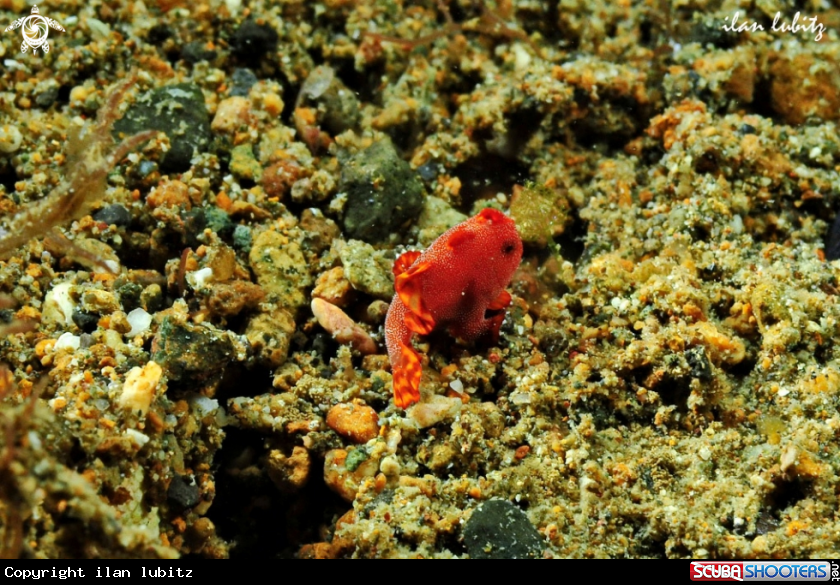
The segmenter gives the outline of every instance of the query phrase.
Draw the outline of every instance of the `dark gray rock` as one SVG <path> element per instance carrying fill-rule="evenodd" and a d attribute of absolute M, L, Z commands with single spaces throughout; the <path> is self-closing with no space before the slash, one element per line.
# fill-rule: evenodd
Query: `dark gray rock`
<path fill-rule="evenodd" d="M 254 63 L 259 61 L 267 54 L 276 50 L 279 38 L 278 33 L 268 24 L 259 24 L 251 19 L 244 21 L 232 36 L 230 43 L 234 54 L 242 60 Z"/>
<path fill-rule="evenodd" d="M 360 104 L 355 93 L 351 90 L 340 80 L 331 67 L 324 65 L 314 68 L 302 86 L 300 98 L 302 105 L 314 107 L 318 113 L 318 124 L 334 136 L 356 126 L 360 119 Z"/>
<path fill-rule="evenodd" d="M 169 317 L 164 317 L 152 343 L 152 359 L 164 368 L 170 381 L 187 381 L 192 384 L 211 383 L 219 380 L 229 362 L 233 361 L 233 348 L 229 339 L 217 332 L 201 326 L 178 323 Z"/>
<path fill-rule="evenodd" d="M 209 143 L 211 136 L 209 117 L 201 90 L 198 86 L 192 83 L 182 83 L 164 87 L 147 92 L 139 97 L 122 118 L 114 124 L 114 133 L 118 140 L 120 134 L 127 136 L 146 130 L 158 130 L 166 133 L 170 141 L 171 148 L 166 154 L 160 167 L 166 172 L 184 172 L 190 168 L 190 161 L 196 152 L 202 152 Z"/>
<path fill-rule="evenodd" d="M 59 87 L 57 85 L 49 87 L 35 97 L 35 103 L 40 107 L 45 109 L 52 105 L 55 102 L 59 95 Z"/>
<path fill-rule="evenodd" d="M 174 475 L 170 483 L 167 493 L 167 499 L 176 506 L 182 509 L 191 508 L 200 502 L 200 492 L 199 488 L 195 483 L 179 475 Z"/>
<path fill-rule="evenodd" d="M 833 221 L 832 225 L 827 234 L 825 246 L 825 255 L 827 260 L 831 261 L 840 258 L 840 212 Z"/>
<path fill-rule="evenodd" d="M 345 234 L 349 237 L 369 242 L 385 242 L 391 233 L 398 231 L 409 221 L 417 217 L 423 209 L 424 187 L 407 162 L 400 159 L 390 141 L 383 140 L 352 156 L 342 165 L 340 190 L 348 195 L 343 222 Z"/>
<path fill-rule="evenodd" d="M 207 42 L 193 41 L 185 44 L 181 52 L 181 55 L 184 60 L 191 64 L 197 63 L 201 61 L 211 61 L 216 58 L 217 52 L 214 50 L 207 49 Z"/>
<path fill-rule="evenodd" d="M 464 528 L 464 540 L 471 559 L 519 559 L 540 558 L 544 547 L 542 538 L 537 530 L 530 522 L 524 512 L 507 500 L 495 499 L 483 503 L 473 513 Z"/>
<path fill-rule="evenodd" d="M 93 217 L 96 221 L 103 222 L 109 225 L 126 226 L 130 223 L 132 218 L 130 213 L 123 205 L 117 204 L 112 204 L 101 209 L 94 213 Z"/>
<path fill-rule="evenodd" d="M 90 333 L 96 330 L 99 318 L 99 316 L 94 314 L 88 313 L 78 310 L 74 310 L 72 314 L 72 320 L 83 332 Z"/>
<path fill-rule="evenodd" d="M 230 93 L 231 96 L 236 96 L 247 97 L 253 85 L 257 83 L 258 79 L 256 75 L 249 68 L 236 68 L 231 76 L 232 86 Z"/>

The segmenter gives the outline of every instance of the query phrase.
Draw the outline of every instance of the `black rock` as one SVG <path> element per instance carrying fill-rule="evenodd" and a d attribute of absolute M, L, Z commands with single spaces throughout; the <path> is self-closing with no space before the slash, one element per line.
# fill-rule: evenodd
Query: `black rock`
<path fill-rule="evenodd" d="M 174 475 L 170 483 L 167 493 L 167 499 L 172 503 L 182 509 L 191 508 L 200 502 L 200 492 L 199 487 L 192 482 L 189 482 L 179 475 Z"/>
<path fill-rule="evenodd" d="M 173 30 L 168 26 L 164 24 L 159 24 L 152 27 L 147 34 L 147 41 L 154 46 L 160 46 L 168 39 L 174 36 Z"/>
<path fill-rule="evenodd" d="M 826 259 L 830 261 L 840 258 L 840 213 L 835 218 L 835 219 L 826 237 L 825 254 Z"/>
<path fill-rule="evenodd" d="M 256 75 L 248 68 L 236 68 L 231 76 L 232 86 L 230 93 L 231 96 L 236 96 L 247 97 L 252 86 L 257 83 L 258 79 Z"/>
<path fill-rule="evenodd" d="M 181 56 L 187 63 L 194 64 L 203 61 L 211 61 L 217 56 L 217 51 L 206 49 L 206 42 L 194 41 L 185 44 L 181 52 Z"/>
<path fill-rule="evenodd" d="M 363 240 L 370 243 L 386 241 L 391 233 L 400 230 L 406 222 L 418 216 L 422 210 L 425 191 L 423 185 L 407 162 L 401 160 L 389 140 L 383 140 L 352 156 L 342 167 L 339 190 L 347 194 L 347 200 L 343 222 L 345 232 L 349 237 Z"/>
<path fill-rule="evenodd" d="M 209 117 L 201 90 L 198 86 L 192 83 L 180 83 L 149 91 L 139 97 L 122 118 L 113 125 L 116 138 L 121 134 L 127 136 L 146 130 L 156 130 L 165 132 L 169 138 L 171 148 L 166 154 L 160 167 L 166 172 L 183 172 L 189 169 L 191 160 L 195 153 L 204 151 L 210 140 L 211 135 Z"/>
<path fill-rule="evenodd" d="M 103 222 L 109 225 L 126 226 L 130 224 L 132 218 L 130 212 L 123 206 L 119 204 L 112 204 L 97 211 L 93 216 L 94 219 L 99 222 Z"/>
<path fill-rule="evenodd" d="M 36 105 L 42 108 L 47 108 L 55 102 L 59 95 L 59 86 L 52 86 L 36 96 L 35 101 Z"/>
<path fill-rule="evenodd" d="M 94 314 L 87 313 L 79 310 L 74 310 L 72 314 L 72 320 L 83 332 L 90 333 L 96 330 L 98 325 L 99 316 Z"/>
<path fill-rule="evenodd" d="M 251 62 L 258 62 L 267 54 L 276 50 L 279 38 L 278 33 L 268 24 L 259 24 L 251 19 L 243 22 L 231 38 L 231 46 L 235 55 L 241 59 Z"/>
<path fill-rule="evenodd" d="M 703 346 L 696 346 L 685 351 L 686 358 L 691 370 L 691 376 L 700 379 L 701 381 L 708 382 L 712 380 L 713 376 L 712 366 L 707 357 Z"/>
<path fill-rule="evenodd" d="M 694 22 L 688 36 L 689 42 L 697 42 L 703 45 L 711 45 L 717 48 L 728 49 L 736 45 L 738 40 L 738 36 L 732 32 L 725 31 L 718 22 L 710 18 Z"/>
<path fill-rule="evenodd" d="M 483 503 L 473 513 L 464 528 L 464 541 L 471 559 L 521 559 L 540 558 L 544 547 L 542 538 L 537 530 L 530 522 L 524 512 L 507 500 L 495 499 Z"/>

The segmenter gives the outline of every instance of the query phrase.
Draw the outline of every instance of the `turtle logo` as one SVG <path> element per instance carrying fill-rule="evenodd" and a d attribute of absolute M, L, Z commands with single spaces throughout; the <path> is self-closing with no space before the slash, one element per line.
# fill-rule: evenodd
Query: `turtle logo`
<path fill-rule="evenodd" d="M 57 21 L 40 15 L 39 10 L 37 6 L 33 6 L 29 16 L 20 18 L 16 20 L 9 26 L 5 30 L 5 32 L 16 29 L 22 26 L 23 41 L 21 47 L 21 51 L 25 54 L 30 47 L 35 55 L 37 51 L 40 47 L 46 55 L 51 49 L 47 40 L 49 27 L 64 32 L 65 30 Z"/>

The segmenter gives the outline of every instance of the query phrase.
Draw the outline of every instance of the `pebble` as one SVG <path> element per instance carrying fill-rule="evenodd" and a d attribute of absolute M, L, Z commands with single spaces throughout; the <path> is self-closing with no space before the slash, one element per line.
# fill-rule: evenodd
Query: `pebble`
<path fill-rule="evenodd" d="M 115 295 L 109 291 L 98 289 L 84 291 L 82 298 L 82 308 L 86 313 L 105 314 L 112 313 L 121 309 L 120 304 Z"/>
<path fill-rule="evenodd" d="M 338 307 L 320 298 L 312 298 L 311 309 L 319 324 L 335 338 L 339 343 L 348 344 L 355 350 L 364 355 L 376 353 L 377 348 L 376 344 L 367 332 L 358 325 L 343 311 Z"/>
<path fill-rule="evenodd" d="M 540 557 L 544 547 L 542 538 L 525 513 L 508 500 L 494 499 L 483 503 L 472 513 L 464 528 L 464 541 L 471 559 L 531 559 Z"/>
<path fill-rule="evenodd" d="M 326 420 L 328 426 L 341 436 L 357 444 L 361 444 L 375 438 L 379 433 L 378 416 L 375 410 L 369 406 L 362 404 L 342 403 L 334 406 L 329 410 Z"/>
<path fill-rule="evenodd" d="M 239 130 L 240 128 L 249 124 L 251 117 L 250 113 L 251 109 L 250 101 L 244 97 L 233 96 L 223 100 L 219 103 L 215 115 L 211 124 L 211 129 L 215 132 L 227 133 L 231 134 Z"/>
<path fill-rule="evenodd" d="M 253 18 L 244 21 L 232 36 L 230 43 L 234 54 L 241 59 L 253 63 L 258 62 L 269 53 L 276 50 L 279 38 L 278 33 L 268 24 L 258 24 Z"/>
<path fill-rule="evenodd" d="M 0 152 L 7 154 L 15 153 L 21 146 L 23 137 L 20 131 L 14 126 L 8 124 L 0 126 Z"/>
<path fill-rule="evenodd" d="M 284 493 L 294 493 L 304 486 L 308 480 L 311 464 L 311 457 L 307 449 L 300 446 L 294 446 L 291 456 L 286 456 L 280 449 L 271 450 L 267 458 L 266 467 L 269 476 L 277 488 Z"/>
<path fill-rule="evenodd" d="M 200 490 L 194 479 L 175 474 L 172 478 L 167 493 L 167 499 L 176 506 L 182 509 L 193 508 L 200 500 Z"/>
<path fill-rule="evenodd" d="M 130 224 L 132 217 L 130 213 L 123 205 L 117 204 L 112 204 L 101 209 L 94 213 L 93 217 L 96 221 L 105 223 L 109 225 L 126 226 Z"/>
<path fill-rule="evenodd" d="M 154 399 L 162 374 L 162 369 L 155 361 L 149 361 L 145 366 L 132 368 L 127 375 L 118 402 L 121 408 L 135 412 L 139 412 L 145 415 Z"/>
<path fill-rule="evenodd" d="M 393 261 L 389 259 L 384 251 L 377 250 L 371 245 L 358 240 L 351 240 L 339 250 L 339 254 L 344 270 L 344 274 L 354 289 L 384 300 L 390 300 L 393 296 L 394 292 L 392 271 Z"/>
<path fill-rule="evenodd" d="M 182 323 L 167 315 L 161 321 L 151 347 L 152 358 L 165 369 L 170 380 L 188 380 L 193 383 L 200 383 L 204 381 L 211 381 L 220 377 L 233 354 L 233 347 L 228 335 L 208 327 Z"/>
<path fill-rule="evenodd" d="M 416 422 L 420 428 L 426 428 L 448 419 L 455 417 L 461 409 L 463 403 L 460 398 L 437 395 L 433 395 L 432 397 L 409 408 L 407 411 L 408 416 Z"/>
<path fill-rule="evenodd" d="M 204 151 L 210 142 L 211 134 L 208 114 L 202 92 L 199 86 L 193 83 L 179 83 L 152 90 L 141 95 L 121 119 L 114 124 L 114 134 L 128 136 L 147 130 L 155 130 L 165 132 L 170 140 L 170 149 L 165 155 L 161 164 L 161 169 L 166 172 L 182 172 L 190 169 L 190 162 L 195 153 Z"/>
<path fill-rule="evenodd" d="M 259 182 L 262 178 L 263 171 L 261 166 L 254 155 L 251 144 L 243 144 L 234 147 L 231 151 L 230 168 L 231 173 L 237 178 L 255 182 Z"/>
<path fill-rule="evenodd" d="M 261 233 L 254 241 L 249 256 L 250 264 L 259 284 L 267 294 L 270 300 L 293 313 L 306 304 L 308 288 L 312 283 L 309 267 L 298 242 L 278 232 L 272 230 Z"/>
<path fill-rule="evenodd" d="M 245 332 L 245 336 L 258 359 L 263 364 L 273 368 L 279 367 L 286 361 L 292 337 L 296 328 L 295 322 L 290 313 L 283 309 L 277 309 L 269 313 L 262 313 L 251 319 Z"/>
<path fill-rule="evenodd" d="M 177 180 L 165 180 L 151 190 L 146 197 L 146 204 L 153 209 L 161 207 L 166 208 L 182 208 L 187 210 L 191 209 L 191 201 L 189 195 L 189 187 L 184 183 Z"/>
<path fill-rule="evenodd" d="M 230 79 L 232 85 L 230 95 L 236 97 L 236 96 L 243 97 L 248 96 L 251 88 L 257 83 L 258 79 L 251 69 L 245 68 L 236 68 L 233 72 Z"/>
<path fill-rule="evenodd" d="M 318 112 L 318 123 L 333 135 L 338 134 L 356 126 L 360 118 L 360 104 L 354 92 L 347 88 L 337 76 L 332 68 L 324 64 L 313 69 L 305 81 L 300 91 L 300 104 L 313 106 Z"/>
<path fill-rule="evenodd" d="M 127 334 L 128 337 L 133 337 L 141 334 L 149 330 L 152 320 L 152 315 L 143 309 L 141 308 L 136 308 L 127 314 L 127 320 L 131 326 L 131 330 Z"/>
<path fill-rule="evenodd" d="M 46 295 L 43 306 L 43 320 L 45 324 L 53 323 L 60 326 L 72 326 L 73 322 L 72 317 L 76 306 L 71 296 L 71 287 L 74 285 L 65 282 L 55 285 Z"/>
<path fill-rule="evenodd" d="M 409 165 L 400 158 L 389 140 L 382 140 L 351 156 L 342 166 L 339 191 L 347 195 L 343 221 L 345 232 L 349 237 L 371 242 L 387 242 L 391 234 L 399 231 L 422 212 L 425 190 L 423 185 Z"/>
<path fill-rule="evenodd" d="M 215 50 L 207 49 L 207 42 L 195 41 L 185 43 L 181 52 L 181 56 L 187 63 L 194 64 L 203 61 L 211 61 L 216 58 L 217 53 Z"/>
<path fill-rule="evenodd" d="M 317 279 L 312 294 L 313 297 L 319 298 L 337 306 L 342 307 L 346 306 L 350 300 L 352 293 L 352 288 L 350 283 L 345 276 L 343 267 L 335 267 L 321 274 Z"/>
<path fill-rule="evenodd" d="M 348 502 L 353 502 L 361 484 L 365 479 L 373 478 L 378 471 L 379 463 L 375 457 L 364 457 L 364 452 L 358 449 L 350 452 L 343 449 L 334 449 L 326 452 L 324 467 L 324 480 L 328 487 Z"/>

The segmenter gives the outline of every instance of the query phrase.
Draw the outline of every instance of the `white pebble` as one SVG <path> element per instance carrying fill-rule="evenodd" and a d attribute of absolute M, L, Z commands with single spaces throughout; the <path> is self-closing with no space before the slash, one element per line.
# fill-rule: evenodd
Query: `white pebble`
<path fill-rule="evenodd" d="M 58 351 L 65 348 L 69 348 L 75 350 L 80 347 L 80 337 L 72 334 L 68 332 L 66 332 L 59 337 L 54 346 L 54 351 Z"/>
<path fill-rule="evenodd" d="M 188 282 L 195 291 L 203 287 L 209 278 L 213 277 L 213 271 L 211 267 L 206 267 L 199 270 L 189 273 L 186 278 Z"/>
<path fill-rule="evenodd" d="M 141 447 L 148 443 L 150 439 L 147 435 L 133 429 L 126 429 L 125 434 L 128 437 L 137 445 Z"/>
<path fill-rule="evenodd" d="M 152 321 L 152 315 L 143 309 L 141 308 L 136 308 L 127 315 L 127 321 L 131 326 L 131 330 L 126 334 L 131 338 L 137 335 L 140 335 L 148 330 Z"/>
<path fill-rule="evenodd" d="M 19 130 L 14 126 L 6 124 L 7 125 L 0 126 L 0 152 L 8 154 L 16 152 L 20 147 L 22 143 L 22 136 Z"/>

